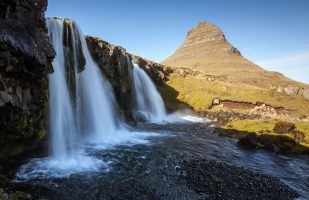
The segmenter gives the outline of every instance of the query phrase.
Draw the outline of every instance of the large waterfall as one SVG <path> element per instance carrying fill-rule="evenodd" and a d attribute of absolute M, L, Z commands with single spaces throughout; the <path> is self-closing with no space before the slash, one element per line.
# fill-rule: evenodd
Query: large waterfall
<path fill-rule="evenodd" d="M 116 125 L 113 93 L 107 81 L 104 79 L 89 53 L 85 39 L 77 25 L 73 22 L 69 20 L 56 18 L 47 20 L 50 38 L 56 51 L 57 55 L 53 62 L 54 72 L 49 78 L 50 86 L 50 131 L 52 139 L 52 148 L 53 156 L 60 159 L 65 159 L 75 145 L 78 145 L 80 137 L 97 141 L 109 140 L 117 130 Z"/>
<path fill-rule="evenodd" d="M 57 55 L 53 62 L 54 71 L 49 77 L 50 114 L 49 119 L 49 131 L 51 139 L 51 153 L 49 157 L 34 159 L 22 166 L 16 177 L 24 179 L 52 176 L 66 176 L 76 172 L 89 171 L 95 171 L 107 167 L 106 163 L 102 159 L 98 159 L 92 154 L 101 149 L 105 149 L 117 144 L 148 143 L 145 137 L 157 135 L 152 133 L 130 131 L 116 116 L 116 105 L 113 91 L 108 82 L 103 76 L 97 65 L 93 60 L 89 52 L 84 36 L 76 23 L 67 19 L 53 18 L 47 20 L 49 36 Z"/>
<path fill-rule="evenodd" d="M 64 36 L 63 31 L 63 19 L 56 19 L 54 20 L 49 20 L 47 21 L 50 39 L 51 40 L 57 55 L 53 62 L 54 73 L 49 76 L 49 85 L 50 107 L 50 117 L 49 130 L 51 134 L 51 140 L 52 154 L 58 159 L 64 160 L 67 159 L 68 154 L 72 147 L 77 134 L 76 119 L 74 118 L 75 114 L 74 113 L 69 90 L 66 78 L 65 66 L 65 56 L 63 44 L 63 40 Z"/>
<path fill-rule="evenodd" d="M 36 158 L 23 165 L 17 175 L 19 179 L 45 178 L 47 176 L 53 176 L 61 177 L 70 175 L 74 173 L 104 170 L 108 165 L 109 162 L 95 156 L 97 152 L 118 144 L 128 144 L 147 143 L 146 137 L 159 135 L 159 134 L 140 131 L 133 131 L 117 118 L 117 108 L 113 91 L 109 83 L 102 74 L 99 68 L 92 58 L 88 49 L 84 36 L 76 23 L 67 19 L 53 18 L 47 20 L 49 36 L 56 52 L 56 56 L 53 62 L 54 71 L 49 77 L 50 114 L 49 119 L 49 130 L 51 141 L 51 152 L 50 156 L 41 158 Z M 152 122 L 182 122 L 183 120 L 173 115 L 167 115 L 165 109 L 163 101 L 155 86 L 144 70 L 141 69 L 138 65 L 134 64 L 133 71 L 134 89 L 136 97 L 136 116 L 138 116 Z"/>
<path fill-rule="evenodd" d="M 160 122 L 167 118 L 166 110 L 162 99 L 154 84 L 150 78 L 144 70 L 140 68 L 137 64 L 133 62 L 133 73 L 134 91 L 136 98 L 136 105 L 135 118 L 141 120 L 149 121 L 154 122 Z"/>

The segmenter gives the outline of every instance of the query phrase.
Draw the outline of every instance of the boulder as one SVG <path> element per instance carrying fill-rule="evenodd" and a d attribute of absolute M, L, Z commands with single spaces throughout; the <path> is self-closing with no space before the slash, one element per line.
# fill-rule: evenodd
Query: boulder
<path fill-rule="evenodd" d="M 304 89 L 303 93 L 303 97 L 307 100 L 309 100 L 309 88 L 305 88 L 307 89 Z"/>
<path fill-rule="evenodd" d="M 295 124 L 290 122 L 277 122 L 274 127 L 273 130 L 274 133 L 281 134 L 285 134 L 290 132 L 294 130 L 295 128 Z"/>
<path fill-rule="evenodd" d="M 279 86 L 277 89 L 277 92 L 282 93 L 283 93 L 284 86 L 283 88 L 283 86 Z"/>
<path fill-rule="evenodd" d="M 294 135 L 294 139 L 297 143 L 301 143 L 305 141 L 305 134 L 302 132 L 297 130 L 293 130 L 292 132 Z"/>
<path fill-rule="evenodd" d="M 219 98 L 215 98 L 214 100 L 213 98 L 212 105 L 219 105 L 220 103 L 220 99 Z"/>
<path fill-rule="evenodd" d="M 239 140 L 237 144 L 242 147 L 249 149 L 253 149 L 257 147 L 257 141 L 256 143 L 257 135 L 256 133 L 249 133 L 249 134 Z"/>
<path fill-rule="evenodd" d="M 289 85 L 285 87 L 284 86 L 283 90 L 286 94 L 290 96 L 294 96 L 298 94 L 300 89 L 299 87 L 291 85 Z"/>
<path fill-rule="evenodd" d="M 268 151 L 276 153 L 280 151 L 278 147 L 273 143 L 269 142 L 268 142 L 263 146 L 263 150 L 264 149 Z"/>

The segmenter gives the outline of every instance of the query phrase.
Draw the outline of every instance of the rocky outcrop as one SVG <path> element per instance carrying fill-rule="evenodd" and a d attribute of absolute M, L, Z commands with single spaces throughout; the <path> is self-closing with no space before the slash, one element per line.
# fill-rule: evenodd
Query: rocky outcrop
<path fill-rule="evenodd" d="M 125 119 L 129 121 L 133 120 L 131 111 L 133 107 L 132 90 L 132 72 L 131 55 L 127 53 L 125 49 L 119 46 L 112 45 L 107 42 L 95 37 L 86 36 L 87 45 L 90 52 L 92 56 L 99 66 L 101 70 L 104 75 L 108 80 L 113 88 L 120 111 L 122 111 Z"/>
<path fill-rule="evenodd" d="M 309 100 L 309 88 L 296 86 L 297 85 L 288 85 L 286 86 L 279 86 L 274 88 L 276 91 L 277 92 L 290 96 L 292 96 L 301 95 L 305 100 Z"/>
<path fill-rule="evenodd" d="M 46 133 L 46 116 L 48 96 L 48 74 L 52 72 L 51 62 L 55 55 L 54 51 L 48 40 L 47 31 L 44 15 L 47 5 L 47 0 L 26 0 L 22 1 L 14 0 L 0 2 L 0 25 L 1 29 L 0 36 L 0 125 L 0 157 L 4 157 L 20 153 L 23 149 L 33 147 L 35 142 L 42 138 Z"/>
<path fill-rule="evenodd" d="M 295 124 L 294 124 L 290 122 L 277 122 L 274 127 L 273 130 L 274 133 L 281 134 L 285 134 L 290 132 L 294 130 L 295 128 Z"/>
<path fill-rule="evenodd" d="M 96 37 L 86 36 L 86 39 L 88 47 L 92 56 L 99 66 L 103 74 L 107 78 L 114 90 L 117 102 L 123 115 L 127 121 L 133 121 L 132 114 L 132 110 L 134 107 L 133 84 L 132 70 L 133 66 L 131 62 L 132 60 L 145 70 L 152 79 L 156 84 L 162 84 L 166 81 L 168 76 L 172 71 L 171 69 L 164 66 L 160 64 L 147 60 L 129 53 L 122 47 L 113 45 Z"/>
<path fill-rule="evenodd" d="M 303 97 L 307 100 L 309 100 L 309 88 L 305 89 L 304 89 L 303 93 Z"/>
<path fill-rule="evenodd" d="M 299 87 L 293 85 L 289 85 L 285 87 L 284 86 L 283 90 L 286 94 L 290 96 L 294 96 L 298 94 L 300 89 Z"/>
<path fill-rule="evenodd" d="M 148 74 L 157 85 L 161 85 L 166 81 L 168 80 L 168 76 L 174 71 L 172 69 L 168 67 L 163 65 L 140 57 L 135 55 L 132 55 L 132 58 L 135 63 L 136 63 L 148 73 Z"/>

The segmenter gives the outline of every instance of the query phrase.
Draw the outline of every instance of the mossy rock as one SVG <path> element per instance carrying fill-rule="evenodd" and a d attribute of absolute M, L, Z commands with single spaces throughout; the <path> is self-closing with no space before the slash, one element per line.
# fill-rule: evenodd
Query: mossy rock
<path fill-rule="evenodd" d="M 17 192 L 12 193 L 9 195 L 9 199 L 7 200 L 29 200 L 33 199 L 26 194 L 26 193 L 19 191 L 15 191 Z"/>
<path fill-rule="evenodd" d="M 0 200 L 4 200 L 5 199 L 4 194 L 3 188 L 2 190 L 0 187 Z"/>
<path fill-rule="evenodd" d="M 277 122 L 274 127 L 273 130 L 274 133 L 281 134 L 285 134 L 290 132 L 294 130 L 295 128 L 295 124 L 290 122 L 286 122 L 280 121 L 282 122 Z"/>

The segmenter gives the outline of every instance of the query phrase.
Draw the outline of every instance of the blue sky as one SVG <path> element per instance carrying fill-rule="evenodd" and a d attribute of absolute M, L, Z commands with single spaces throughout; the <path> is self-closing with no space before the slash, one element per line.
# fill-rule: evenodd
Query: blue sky
<path fill-rule="evenodd" d="M 77 22 L 85 34 L 99 37 L 113 44 L 122 46 L 130 52 L 158 62 L 172 54 L 185 38 L 187 31 L 201 21 L 208 21 L 217 25 L 222 29 L 230 43 L 240 50 L 242 54 L 250 60 L 271 71 L 278 71 L 295 80 L 309 83 L 309 0 L 193 0 L 120 0 L 116 1 L 98 0 L 49 0 L 46 17 L 57 16 L 71 18 Z"/>

